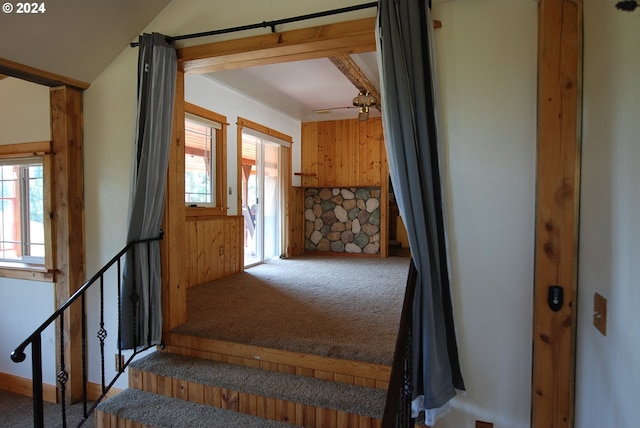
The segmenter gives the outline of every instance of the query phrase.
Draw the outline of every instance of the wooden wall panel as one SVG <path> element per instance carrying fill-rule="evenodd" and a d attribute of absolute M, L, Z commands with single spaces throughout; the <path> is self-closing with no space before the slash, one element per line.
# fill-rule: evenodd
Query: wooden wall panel
<path fill-rule="evenodd" d="M 381 118 L 371 118 L 365 122 L 350 120 L 302 123 L 302 187 L 355 187 L 380 186 L 387 183 L 387 172 L 384 166 L 386 162 Z"/>
<path fill-rule="evenodd" d="M 187 276 L 186 281 L 187 287 L 201 284 L 242 271 L 240 253 L 242 249 L 242 218 L 238 216 L 222 217 L 208 217 L 204 218 L 192 217 L 187 218 L 187 231 L 185 238 Z"/>
<path fill-rule="evenodd" d="M 288 236 L 287 249 L 286 253 L 288 257 L 298 256 L 304 254 L 304 189 L 299 187 L 290 187 L 288 208 L 287 213 L 288 219 L 287 223 L 288 227 Z"/>

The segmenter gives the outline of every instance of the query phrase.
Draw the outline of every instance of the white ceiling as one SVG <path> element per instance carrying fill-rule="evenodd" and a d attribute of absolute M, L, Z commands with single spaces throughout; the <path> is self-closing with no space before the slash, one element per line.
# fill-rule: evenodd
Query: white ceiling
<path fill-rule="evenodd" d="M 37 14 L 18 14 L 15 10 L 11 13 L 0 13 L 0 57 L 11 61 L 57 74 L 84 82 L 91 83 L 122 50 L 141 33 L 144 29 L 171 0 L 54 0 L 45 2 L 46 12 Z M 6 4 L 18 4 L 12 1 Z"/>
<path fill-rule="evenodd" d="M 317 59 L 223 71 L 209 74 L 205 76 L 230 87 L 303 122 L 358 118 L 358 109 L 353 107 L 352 100 L 359 92 L 356 88 L 333 64 L 328 58 Z M 379 89 L 379 79 L 375 52 L 362 54 L 356 54 L 351 56 L 374 86 Z M 380 116 L 378 109 L 371 109 L 370 117 Z"/>
<path fill-rule="evenodd" d="M 88 83 L 92 81 L 127 47 L 171 0 L 56 0 L 45 3 L 46 13 L 37 14 L 0 13 L 0 57 L 15 62 Z M 207 76 L 239 91 L 300 121 L 332 120 L 357 117 L 357 108 L 347 108 L 314 114 L 313 110 L 352 106 L 352 100 L 358 91 L 338 70 L 328 59 L 313 60 L 263 66 L 215 73 Z M 375 53 L 352 55 L 353 59 L 375 86 L 379 88 L 378 76 Z M 376 109 L 372 109 L 371 116 L 380 115 Z"/>

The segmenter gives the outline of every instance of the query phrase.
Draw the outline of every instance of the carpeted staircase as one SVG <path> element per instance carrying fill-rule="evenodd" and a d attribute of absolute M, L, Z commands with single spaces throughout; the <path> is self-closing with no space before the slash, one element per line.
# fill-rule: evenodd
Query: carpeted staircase
<path fill-rule="evenodd" d="M 188 321 L 165 335 L 166 348 L 134 362 L 129 366 L 129 389 L 98 406 L 96 423 L 97 428 L 135 427 L 246 427 L 295 426 L 329 428 L 340 427 L 380 427 L 383 413 L 409 260 L 396 257 L 381 259 L 334 257 L 301 257 L 294 260 L 272 260 L 248 271 L 207 284 L 189 288 L 187 293 Z"/>
<path fill-rule="evenodd" d="M 342 373 L 331 373 L 325 370 L 297 369 L 287 364 L 268 363 L 254 365 L 268 368 L 251 367 L 161 351 L 157 351 L 129 365 L 129 389 L 99 405 L 96 414 L 96 428 L 137 427 L 267 427 L 296 426 L 329 428 L 334 427 L 380 427 L 387 390 L 353 383 L 376 383 Z M 357 366 L 364 363 L 336 361 L 337 372 L 362 370 Z M 386 386 L 382 380 L 378 385 Z M 336 378 L 346 382 L 337 382 Z"/>

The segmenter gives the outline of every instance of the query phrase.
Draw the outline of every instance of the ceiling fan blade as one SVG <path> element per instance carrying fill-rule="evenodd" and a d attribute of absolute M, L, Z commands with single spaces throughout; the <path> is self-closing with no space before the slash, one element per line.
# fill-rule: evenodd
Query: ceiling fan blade
<path fill-rule="evenodd" d="M 353 109 L 357 107 L 351 106 L 343 106 L 341 107 L 336 107 L 320 109 L 315 109 L 311 111 L 312 113 L 321 114 L 326 114 L 331 112 L 332 111 L 336 110 L 349 109 Z"/>

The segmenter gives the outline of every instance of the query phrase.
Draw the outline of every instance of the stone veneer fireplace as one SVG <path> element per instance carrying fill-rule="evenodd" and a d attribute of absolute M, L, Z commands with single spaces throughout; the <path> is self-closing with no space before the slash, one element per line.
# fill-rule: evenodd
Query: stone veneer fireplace
<path fill-rule="evenodd" d="M 305 188 L 305 250 L 310 251 L 361 254 L 375 255 L 380 253 L 380 198 L 381 192 L 379 187 L 369 187 L 365 188 Z"/>

